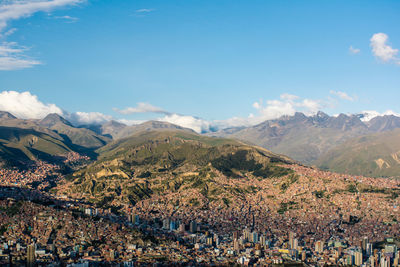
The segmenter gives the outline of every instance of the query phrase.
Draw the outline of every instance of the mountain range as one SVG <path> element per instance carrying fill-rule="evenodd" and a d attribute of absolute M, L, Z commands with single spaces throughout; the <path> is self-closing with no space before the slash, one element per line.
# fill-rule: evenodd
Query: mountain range
<path fill-rule="evenodd" d="M 278 119 L 268 120 L 256 125 L 248 127 L 234 127 L 204 134 L 208 136 L 235 139 L 250 145 L 254 145 L 265 148 L 275 153 L 285 155 L 304 164 L 344 173 L 374 176 L 399 176 L 397 171 L 400 166 L 400 161 L 395 160 L 400 148 L 396 146 L 399 134 L 400 124 L 400 118 L 393 115 L 378 116 L 368 120 L 366 114 L 340 114 L 336 116 L 330 116 L 322 112 L 309 116 L 299 112 L 291 116 L 283 116 Z M 109 121 L 103 124 L 75 126 L 58 114 L 50 114 L 40 120 L 34 120 L 20 119 L 7 112 L 0 112 L 1 137 L 0 142 L 0 156 L 3 162 L 9 160 L 24 160 L 47 159 L 53 156 L 73 151 L 85 154 L 95 158 L 110 145 L 142 132 L 151 132 L 180 131 L 195 135 L 193 130 L 166 122 L 150 121 L 141 124 L 129 126 L 116 121 Z"/>

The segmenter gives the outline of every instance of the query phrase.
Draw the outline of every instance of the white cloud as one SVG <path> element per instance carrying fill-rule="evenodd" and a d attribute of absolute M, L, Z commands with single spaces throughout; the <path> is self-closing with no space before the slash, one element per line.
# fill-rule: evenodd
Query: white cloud
<path fill-rule="evenodd" d="M 64 117 L 68 120 L 73 124 L 75 125 L 92 124 L 101 124 L 106 122 L 112 120 L 112 116 L 103 114 L 98 112 L 77 112 L 75 113 L 64 113 Z"/>
<path fill-rule="evenodd" d="M 370 42 L 370 46 L 372 47 L 372 51 L 375 57 L 384 62 L 388 63 L 392 62 L 398 64 L 400 64 L 400 59 L 397 57 L 399 50 L 393 48 L 387 43 L 389 38 L 387 34 L 383 33 L 376 33 L 371 37 Z"/>
<path fill-rule="evenodd" d="M 347 93 L 340 91 L 336 91 L 332 90 L 331 89 L 330 94 L 337 96 L 342 99 L 344 100 L 353 101 L 355 100 L 354 97 L 349 96 Z"/>
<path fill-rule="evenodd" d="M 5 37 L 7 37 L 11 35 L 17 31 L 17 29 L 16 28 L 12 28 L 8 30 L 2 35 Z M 1 38 L 1 34 L 0 36 Z"/>
<path fill-rule="evenodd" d="M 79 19 L 76 17 L 74 17 L 66 15 L 64 16 L 55 16 L 52 18 L 59 19 L 66 21 L 68 23 L 73 23 L 78 21 Z"/>
<path fill-rule="evenodd" d="M 143 9 L 139 9 L 134 12 L 138 13 L 149 13 L 154 11 L 154 9 L 144 8 Z"/>
<path fill-rule="evenodd" d="M 319 111 L 322 107 L 320 101 L 309 99 L 303 99 L 298 96 L 289 94 L 282 94 L 278 100 L 272 100 L 255 102 L 252 106 L 256 109 L 257 114 L 251 114 L 247 117 L 234 117 L 224 120 L 219 120 L 209 121 L 191 116 L 188 116 L 176 114 L 170 114 L 158 119 L 159 120 L 169 122 L 184 127 L 192 129 L 197 132 L 207 132 L 232 127 L 250 126 L 258 124 L 267 120 L 277 119 L 285 115 L 294 115 L 297 111 L 305 113 L 307 115 L 312 115 Z"/>
<path fill-rule="evenodd" d="M 0 71 L 11 70 L 16 70 L 28 68 L 41 64 L 41 62 L 37 60 L 32 59 L 28 57 L 23 54 L 29 48 L 19 46 L 15 43 L 11 43 L 3 42 L 0 46 Z"/>
<path fill-rule="evenodd" d="M 157 120 L 162 121 L 163 121 L 171 123 L 178 125 L 182 127 L 189 128 L 199 133 L 206 132 L 210 131 L 210 126 L 211 126 L 210 122 L 207 121 L 202 119 L 193 117 L 194 116 L 190 116 L 175 114 L 171 114 Z"/>
<path fill-rule="evenodd" d="M 361 50 L 357 48 L 355 48 L 352 46 L 349 47 L 349 52 L 352 54 L 357 54 L 361 52 Z"/>
<path fill-rule="evenodd" d="M 18 118 L 25 119 L 41 119 L 49 114 L 54 113 L 61 115 L 75 125 L 90 124 L 96 124 L 103 123 L 112 119 L 112 116 L 107 115 L 97 112 L 82 112 L 70 113 L 63 110 L 55 104 L 47 104 L 40 101 L 37 96 L 32 94 L 29 92 L 4 91 L 0 93 L 0 111 L 5 111 L 9 112 Z"/>
<path fill-rule="evenodd" d="M 159 113 L 163 114 L 170 115 L 171 113 L 160 108 L 147 103 L 140 102 L 139 104 L 138 102 L 136 107 L 129 107 L 122 110 L 115 108 L 113 110 L 121 114 L 125 114 L 124 115 L 128 114 L 147 113 Z"/>
<path fill-rule="evenodd" d="M 13 0 L 0 3 L 0 32 L 2 32 L 7 26 L 10 21 L 28 17 L 37 12 L 42 12 L 40 11 L 49 12 L 58 8 L 70 5 L 75 5 L 84 2 L 84 0 L 38 0 L 34 1 L 30 0 Z"/>
<path fill-rule="evenodd" d="M 63 115 L 63 111 L 58 107 L 54 104 L 44 104 L 43 102 L 39 101 L 37 96 L 33 95 L 29 92 L 24 92 L 20 93 L 15 91 L 4 91 L 0 93 L 0 110 L 7 111 L 11 113 L 15 116 L 19 118 L 28 119 L 40 119 L 51 113 L 55 113 Z"/>
<path fill-rule="evenodd" d="M 290 94 L 281 94 L 280 99 L 274 100 L 270 100 L 266 101 L 266 106 L 261 102 L 257 102 L 252 105 L 258 111 L 259 115 L 248 116 L 250 117 L 246 119 L 252 124 L 259 123 L 266 120 L 276 119 L 282 116 L 287 115 L 294 115 L 298 111 L 302 112 L 308 115 L 316 114 L 315 113 L 322 108 L 320 101 L 309 99 L 303 99 L 298 96 Z"/>
<path fill-rule="evenodd" d="M 140 124 L 146 122 L 145 120 L 134 120 L 120 119 L 115 120 L 126 125 L 135 125 Z"/>

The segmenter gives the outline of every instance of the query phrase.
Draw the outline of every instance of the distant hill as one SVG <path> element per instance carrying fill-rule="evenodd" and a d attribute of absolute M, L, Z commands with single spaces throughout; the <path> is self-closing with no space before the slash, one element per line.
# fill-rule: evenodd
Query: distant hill
<path fill-rule="evenodd" d="M 395 129 L 395 130 L 372 134 L 351 139 L 323 154 L 315 163 L 318 167 L 331 170 L 336 172 L 352 174 L 359 174 L 372 177 L 391 176 L 400 177 L 400 129 Z"/>
<path fill-rule="evenodd" d="M 13 127 L 0 126 L 0 162 L 14 165 L 22 162 L 39 159 L 49 161 L 53 161 L 55 160 L 54 156 L 60 155 L 73 151 L 62 140 L 42 132 L 35 131 L 34 129 L 24 129 Z"/>
<path fill-rule="evenodd" d="M 292 116 L 284 116 L 275 120 L 269 120 L 255 126 L 244 128 L 233 128 L 209 134 L 208 135 L 233 138 L 240 140 L 266 148 L 274 152 L 284 154 L 294 159 L 304 163 L 309 164 L 318 159 L 321 154 L 351 138 L 366 134 L 371 132 L 367 125 L 360 120 L 358 116 L 341 114 L 337 117 L 329 116 L 323 112 L 319 112 L 313 116 L 307 116 L 302 113 L 297 113 Z"/>
<path fill-rule="evenodd" d="M 97 134 L 89 129 L 75 127 L 67 120 L 57 114 L 50 114 L 41 120 L 29 119 L 19 119 L 7 112 L 0 112 L 0 134 L 1 138 L 0 143 L 0 158 L 2 162 L 25 162 L 31 160 L 40 160 L 54 161 L 56 155 L 63 155 L 69 152 L 73 151 L 95 157 L 94 150 L 110 142 L 111 138 Z"/>
<path fill-rule="evenodd" d="M 84 128 L 79 128 L 72 126 L 73 125 L 58 114 L 49 114 L 43 119 L 38 122 L 38 125 L 45 127 L 54 131 L 63 137 L 67 143 L 69 142 L 73 145 L 88 149 L 98 148 L 103 146 L 109 142 L 111 138 L 104 136 L 98 134 L 91 130 Z"/>
<path fill-rule="evenodd" d="M 383 116 L 376 117 L 365 123 L 367 124 L 369 129 L 374 132 L 380 132 L 393 130 L 399 128 L 400 128 L 400 117 L 399 117 L 392 115 L 387 115 Z"/>
<path fill-rule="evenodd" d="M 121 127 L 119 131 L 115 131 L 112 135 L 114 139 L 119 139 L 123 138 L 128 137 L 136 133 L 144 131 L 154 131 L 175 130 L 183 130 L 191 133 L 195 133 L 195 131 L 191 130 L 192 129 L 182 127 L 171 123 L 158 121 L 148 121 L 141 124 L 134 125 L 125 127 Z"/>
<path fill-rule="evenodd" d="M 86 125 L 80 125 L 79 128 L 86 128 L 93 131 L 98 134 L 112 138 L 113 138 L 120 132 L 125 128 L 129 126 L 119 122 L 112 120 L 102 124 Z"/>
<path fill-rule="evenodd" d="M 272 153 L 262 148 L 249 146 L 235 140 L 207 137 L 181 130 L 164 130 L 162 131 L 143 131 L 126 138 L 115 141 L 98 150 L 99 156 L 97 161 L 71 176 L 71 183 L 62 187 L 70 193 L 78 193 L 87 195 L 93 202 L 115 201 L 119 203 L 134 203 L 159 192 L 180 192 L 184 195 L 192 190 L 201 191 L 204 196 L 220 200 L 224 197 L 234 201 L 231 189 L 216 186 L 214 178 L 222 175 L 234 179 L 240 179 L 245 176 L 259 177 L 261 179 L 284 176 L 293 172 L 288 169 L 280 166 L 280 164 L 290 164 L 294 162 L 286 157 Z"/>

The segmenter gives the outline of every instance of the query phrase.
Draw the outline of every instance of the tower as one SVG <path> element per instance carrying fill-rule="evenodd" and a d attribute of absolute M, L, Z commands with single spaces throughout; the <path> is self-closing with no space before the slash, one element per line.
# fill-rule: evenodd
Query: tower
<path fill-rule="evenodd" d="M 31 243 L 33 244 L 28 245 L 27 250 L 27 258 L 26 256 L 27 265 L 28 267 L 32 267 L 35 266 L 36 262 L 35 255 L 35 243 Z"/>

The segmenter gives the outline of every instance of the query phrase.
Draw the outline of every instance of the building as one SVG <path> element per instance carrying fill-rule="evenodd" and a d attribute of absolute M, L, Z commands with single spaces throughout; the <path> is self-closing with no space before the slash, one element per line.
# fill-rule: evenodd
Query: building
<path fill-rule="evenodd" d="M 315 251 L 318 253 L 323 253 L 324 247 L 324 242 L 322 241 L 317 241 L 315 244 Z"/>
<path fill-rule="evenodd" d="M 362 252 L 358 251 L 357 250 L 354 254 L 354 261 L 356 262 L 354 262 L 356 266 L 361 266 L 363 262 L 363 256 Z"/>
<path fill-rule="evenodd" d="M 31 243 L 33 244 L 28 245 L 27 250 L 27 258 L 26 256 L 27 265 L 28 267 L 32 267 L 35 266 L 36 262 L 36 258 L 35 256 L 36 250 L 35 243 Z"/>
<path fill-rule="evenodd" d="M 191 220 L 190 225 L 189 229 L 190 227 L 190 232 L 192 233 L 196 233 L 197 231 L 197 225 L 196 221 L 192 221 Z"/>

